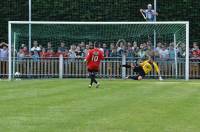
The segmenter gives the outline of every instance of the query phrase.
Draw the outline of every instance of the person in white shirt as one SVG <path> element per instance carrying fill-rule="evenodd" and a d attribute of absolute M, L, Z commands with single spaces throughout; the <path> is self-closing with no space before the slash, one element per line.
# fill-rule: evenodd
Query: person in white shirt
<path fill-rule="evenodd" d="M 140 9 L 140 11 L 145 20 L 151 22 L 155 21 L 155 16 L 159 16 L 158 15 L 157 11 L 156 13 L 155 10 L 152 9 L 152 5 L 150 4 L 148 4 L 147 7 L 147 9 Z"/>
<path fill-rule="evenodd" d="M 169 59 L 169 51 L 164 44 L 163 46 L 162 44 L 162 49 L 159 51 L 160 59 L 166 60 Z"/>
<path fill-rule="evenodd" d="M 41 49 L 38 45 L 38 42 L 37 41 L 33 41 L 33 48 L 32 46 L 31 51 L 39 51 L 37 52 L 41 51 Z"/>
<path fill-rule="evenodd" d="M 1 46 L 0 51 L 0 59 L 1 61 L 5 61 L 8 60 L 8 47 L 7 49 L 8 45 L 4 42 L 0 44 L 0 48 Z"/>

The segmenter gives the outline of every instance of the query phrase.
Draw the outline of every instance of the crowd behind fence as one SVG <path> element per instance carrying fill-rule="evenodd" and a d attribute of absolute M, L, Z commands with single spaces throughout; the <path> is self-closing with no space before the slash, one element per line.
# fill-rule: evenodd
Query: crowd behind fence
<path fill-rule="evenodd" d="M 59 58 L 43 59 L 38 60 L 40 61 L 34 61 L 33 59 L 27 58 L 23 60 L 17 60 L 17 58 L 13 58 L 12 60 L 13 64 L 12 75 L 15 78 L 58 78 L 60 75 L 60 63 L 61 63 Z M 62 64 L 62 78 L 87 78 L 88 74 L 84 58 L 68 59 L 70 58 L 63 58 Z M 98 76 L 101 78 L 122 78 L 122 58 L 117 57 L 119 58 L 107 58 L 101 63 L 100 70 Z M 161 75 L 165 78 L 169 78 L 176 79 L 174 78 L 184 79 L 185 75 L 185 60 L 183 59 L 179 59 L 177 65 L 177 74 L 176 76 L 175 64 L 174 60 L 168 61 L 158 60 L 156 61 L 158 64 L 161 70 Z M 200 61 L 198 60 L 190 59 L 190 75 L 189 75 L 191 79 L 199 79 L 200 77 Z M 2 78 L 7 78 L 8 74 L 8 61 L 0 61 L 0 70 L 1 68 L 0 74 Z M 157 76 L 155 72 L 153 71 L 146 76 L 146 78 L 156 78 Z M 139 58 L 137 62 L 133 60 L 127 58 L 127 64 L 133 63 L 138 63 L 140 60 Z M 129 69 L 126 70 L 126 75 L 134 75 L 133 70 Z"/>
<path fill-rule="evenodd" d="M 83 58 L 86 56 L 89 49 L 89 45 L 94 43 L 90 42 L 88 43 L 82 42 L 76 45 L 72 44 L 70 48 L 66 47 L 64 42 L 61 42 L 60 46 L 56 48 L 57 50 L 53 47 L 51 42 L 48 42 L 47 47 L 44 47 L 36 42 L 38 41 L 33 41 L 33 47 L 29 50 L 25 44 L 21 44 L 19 48 L 13 49 L 12 56 L 13 56 L 12 61 L 13 68 L 12 71 L 13 77 L 15 77 L 15 73 L 19 73 L 21 78 L 55 78 L 59 77 L 60 64 L 59 57 L 61 54 L 63 57 L 63 69 L 62 73 L 64 78 L 67 77 L 79 77 L 83 78 L 87 77 L 87 72 L 86 65 Z M 127 63 L 132 63 L 139 59 L 145 58 L 145 56 L 153 56 L 158 63 L 161 70 L 162 77 L 171 78 L 184 78 L 185 74 L 185 45 L 186 44 L 182 43 L 175 48 L 173 43 L 168 44 L 159 42 L 156 47 L 153 47 L 151 41 L 149 41 L 139 44 L 136 42 L 127 42 L 125 45 L 122 40 L 117 42 L 108 44 L 106 43 L 99 43 L 95 45 L 102 50 L 106 59 L 102 62 L 100 70 L 99 77 L 116 78 L 121 78 L 121 72 L 122 54 L 126 54 L 127 59 L 126 60 Z M 195 41 L 190 49 L 190 78 L 200 78 L 200 50 L 198 45 Z M 0 74 L 1 78 L 8 78 L 8 51 L 6 43 L 0 43 Z M 175 73 L 175 63 L 174 58 L 176 52 L 178 57 L 177 66 L 177 73 Z M 126 70 L 126 74 L 129 75 L 133 74 L 133 71 L 129 69 L 130 70 Z M 146 77 L 152 77 L 156 74 L 153 72 Z"/>

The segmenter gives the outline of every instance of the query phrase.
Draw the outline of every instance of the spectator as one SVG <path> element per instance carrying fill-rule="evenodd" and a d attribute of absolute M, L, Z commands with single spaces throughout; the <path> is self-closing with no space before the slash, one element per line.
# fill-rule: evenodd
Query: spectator
<path fill-rule="evenodd" d="M 59 56 L 64 54 L 64 52 L 62 52 L 62 51 L 58 49 L 59 50 L 55 53 L 55 57 L 61 57 Z"/>
<path fill-rule="evenodd" d="M 139 47 L 137 46 L 137 42 L 134 41 L 133 44 L 133 48 L 132 46 L 133 52 L 134 57 L 137 57 L 139 51 Z"/>
<path fill-rule="evenodd" d="M 193 45 L 192 51 L 198 51 L 199 49 L 198 43 L 196 42 L 194 42 Z"/>
<path fill-rule="evenodd" d="M 23 60 L 25 58 L 25 54 L 23 50 L 24 49 L 19 49 L 19 52 L 17 54 L 17 59 L 19 60 Z"/>
<path fill-rule="evenodd" d="M 152 47 L 150 46 L 152 45 L 148 45 L 147 48 L 146 52 L 146 56 L 154 57 L 152 56 L 154 56 L 154 52 Z"/>
<path fill-rule="evenodd" d="M 181 43 L 179 47 L 178 48 L 178 57 L 184 58 L 186 54 L 186 48 L 184 43 Z"/>
<path fill-rule="evenodd" d="M 51 49 L 47 51 L 46 57 L 48 58 L 55 57 L 55 54 L 53 50 Z"/>
<path fill-rule="evenodd" d="M 69 52 L 70 51 L 66 50 L 65 51 L 63 54 L 64 59 L 65 58 L 68 58 L 69 56 Z"/>
<path fill-rule="evenodd" d="M 84 57 L 84 53 L 82 52 L 80 47 L 78 46 L 77 46 L 75 51 L 76 55 L 76 57 L 81 58 L 79 57 Z"/>
<path fill-rule="evenodd" d="M 48 51 L 53 50 L 51 42 L 48 42 L 47 45 L 47 49 L 46 50 Z"/>
<path fill-rule="evenodd" d="M 43 59 L 47 57 L 47 53 L 45 48 L 42 48 L 42 51 L 40 53 L 40 57 Z"/>
<path fill-rule="evenodd" d="M 104 42 L 103 44 L 103 49 L 104 57 L 109 57 L 109 49 L 108 49 L 106 44 Z"/>
<path fill-rule="evenodd" d="M 141 43 L 140 48 L 138 52 L 138 55 L 136 55 L 140 58 L 145 58 L 146 52 L 145 52 L 143 44 L 142 45 Z"/>
<path fill-rule="evenodd" d="M 61 42 L 60 47 L 59 46 L 58 50 L 64 53 L 66 49 L 67 50 L 66 46 L 65 48 L 65 43 L 63 42 Z"/>
<path fill-rule="evenodd" d="M 147 8 L 146 10 L 142 9 L 140 9 L 140 11 L 146 21 L 151 21 L 149 22 L 154 21 L 155 21 L 155 16 L 156 16 L 159 14 L 152 9 L 152 5 L 150 3 L 149 5 L 148 3 Z"/>
<path fill-rule="evenodd" d="M 25 44 L 21 44 L 21 47 L 20 45 L 19 49 L 22 49 L 27 46 Z"/>
<path fill-rule="evenodd" d="M 88 53 L 89 49 L 89 45 L 86 45 L 86 47 L 84 51 L 82 52 L 84 52 L 84 56 L 86 56 Z"/>
<path fill-rule="evenodd" d="M 39 60 L 39 55 L 37 50 L 33 51 L 32 59 L 36 62 L 40 61 Z"/>
<path fill-rule="evenodd" d="M 75 49 L 76 51 L 76 46 L 75 45 L 71 45 L 71 49 L 69 51 L 69 58 L 76 58 L 77 57 L 76 54 Z"/>
<path fill-rule="evenodd" d="M 8 45 L 4 42 L 0 44 L 0 59 L 1 61 L 5 61 L 8 60 L 8 47 L 7 49 Z"/>
<path fill-rule="evenodd" d="M 134 56 L 133 47 L 132 49 L 132 45 L 129 41 L 127 44 L 128 48 L 127 46 L 127 57 L 132 59 Z"/>
<path fill-rule="evenodd" d="M 110 54 L 110 57 L 119 57 L 117 50 L 117 48 L 113 48 Z"/>
<path fill-rule="evenodd" d="M 39 46 L 38 47 L 38 42 L 37 41 L 33 41 L 33 47 L 31 49 L 32 53 L 34 51 L 40 52 L 41 50 Z"/>
<path fill-rule="evenodd" d="M 160 59 L 166 60 L 169 59 L 169 52 L 167 48 L 166 49 L 166 45 L 162 45 L 162 48 L 159 53 L 160 57 Z"/>
<path fill-rule="evenodd" d="M 170 43 L 169 50 L 169 59 L 172 60 L 175 58 L 174 44 L 175 43 Z M 177 54 L 177 49 L 176 52 Z"/>

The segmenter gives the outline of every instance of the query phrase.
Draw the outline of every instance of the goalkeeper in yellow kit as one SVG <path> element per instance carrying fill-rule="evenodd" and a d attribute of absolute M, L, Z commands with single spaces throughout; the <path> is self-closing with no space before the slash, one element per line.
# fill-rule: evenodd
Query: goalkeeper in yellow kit
<path fill-rule="evenodd" d="M 150 58 L 149 59 L 144 61 L 137 66 L 133 65 L 134 64 L 130 65 L 123 65 L 123 67 L 130 68 L 132 68 L 135 73 L 136 71 L 137 75 L 135 76 L 129 76 L 126 78 L 130 78 L 136 80 L 142 80 L 145 76 L 147 74 L 151 71 L 154 69 L 152 68 L 154 68 L 156 72 L 157 72 L 159 76 L 159 80 L 163 80 L 160 74 L 160 70 L 157 64 Z"/>

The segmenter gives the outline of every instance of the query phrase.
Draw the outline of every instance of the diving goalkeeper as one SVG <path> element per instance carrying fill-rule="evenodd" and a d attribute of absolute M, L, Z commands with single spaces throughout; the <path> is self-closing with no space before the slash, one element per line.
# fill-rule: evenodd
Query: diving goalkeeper
<path fill-rule="evenodd" d="M 157 64 L 156 65 L 156 61 L 155 63 L 152 58 L 148 58 L 150 59 L 144 61 L 137 66 L 133 65 L 134 64 L 128 65 L 121 65 L 124 67 L 128 68 L 132 68 L 133 70 L 137 75 L 135 76 L 128 76 L 127 79 L 131 78 L 130 79 L 138 80 L 142 80 L 145 76 L 147 74 L 151 71 L 154 69 L 152 68 L 154 68 L 156 72 L 157 72 L 159 76 L 159 80 L 163 80 L 160 73 L 160 70 Z"/>

